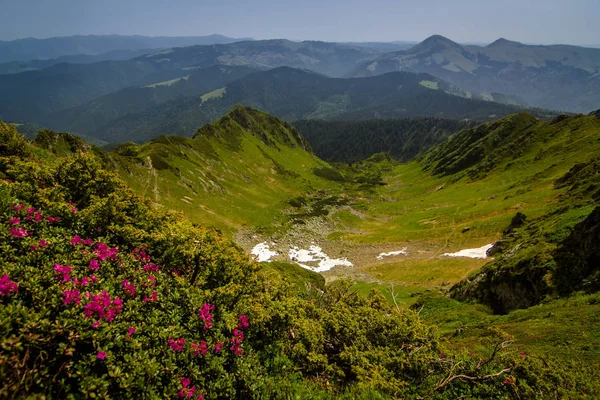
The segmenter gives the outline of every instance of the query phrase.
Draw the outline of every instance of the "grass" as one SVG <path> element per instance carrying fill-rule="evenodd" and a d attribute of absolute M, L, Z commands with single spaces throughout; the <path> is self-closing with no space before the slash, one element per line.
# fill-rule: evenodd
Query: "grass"
<path fill-rule="evenodd" d="M 597 370 L 600 365 L 600 293 L 589 295 L 576 295 L 566 299 L 553 300 L 527 309 L 517 310 L 505 315 L 492 315 L 490 310 L 481 305 L 467 304 L 437 296 L 422 297 L 418 301 L 419 307 L 423 307 L 420 313 L 422 317 L 438 326 L 440 331 L 448 340 L 448 345 L 457 348 L 474 349 L 495 336 L 499 340 L 503 335 L 514 340 L 514 350 L 526 354 L 534 354 L 544 357 L 551 355 L 562 363 L 583 369 L 591 367 Z"/>
<path fill-rule="evenodd" d="M 396 298 L 396 304 L 402 308 L 408 308 L 416 302 L 420 294 L 429 290 L 422 287 L 414 286 L 408 286 L 394 285 L 393 288 L 393 292 Z M 392 293 L 392 286 L 375 283 L 357 282 L 353 285 L 352 289 L 364 296 L 367 297 L 373 289 L 383 294 L 390 304 L 394 304 Z"/>
<path fill-rule="evenodd" d="M 380 263 L 364 267 L 363 270 L 373 276 L 384 281 L 423 286 L 424 287 L 433 287 L 448 286 L 465 278 L 471 273 L 482 267 L 486 262 L 485 260 L 464 258 L 409 258 L 401 261 L 393 262 Z"/>
<path fill-rule="evenodd" d="M 166 207 L 184 212 L 192 221 L 214 226 L 230 234 L 241 228 L 266 228 L 283 225 L 289 219 L 283 211 L 290 208 L 288 201 L 307 192 L 332 188 L 333 182 L 314 175 L 313 170 L 320 168 L 330 168 L 327 164 L 309 153 L 297 147 L 293 148 L 278 142 L 276 146 L 267 145 L 262 139 L 239 127 L 234 137 L 206 138 L 202 137 L 158 140 L 138 147 L 138 155 L 134 157 L 114 156 L 122 177 L 139 193 Z M 150 169 L 143 162 L 149 157 L 160 162 L 161 166 Z M 266 125 L 263 129 L 268 132 L 276 128 Z"/>
<path fill-rule="evenodd" d="M 427 88 L 435 90 L 439 89 L 438 82 L 432 81 L 422 80 L 424 81 L 420 81 L 419 84 Z"/>

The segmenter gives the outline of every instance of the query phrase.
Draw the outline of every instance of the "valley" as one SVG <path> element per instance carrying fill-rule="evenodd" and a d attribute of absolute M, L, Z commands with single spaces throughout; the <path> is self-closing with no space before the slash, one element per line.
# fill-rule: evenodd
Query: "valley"
<path fill-rule="evenodd" d="M 522 3 L 517 11 L 499 4 L 468 7 L 458 1 L 450 7 L 403 4 L 318 4 L 319 13 L 305 13 L 306 4 L 187 4 L 185 16 L 176 7 L 108 1 L 106 9 L 128 11 L 109 18 L 103 6 L 79 4 L 68 13 L 89 12 L 118 27 L 143 22 L 144 32 L 160 32 L 177 20 L 179 36 L 100 34 L 15 39 L 1 28 L 0 59 L 0 399 L 323 399 L 592 399 L 600 397 L 600 81 L 600 49 L 555 42 L 557 38 L 580 37 L 570 43 L 592 43 L 592 4 L 535 7 Z M 514 35 L 536 28 L 520 41 L 498 38 L 515 21 Z M 44 22 L 27 28 L 51 33 L 64 27 Z M 31 8 L 32 14 L 62 10 L 59 3 Z M 195 35 L 217 25 L 230 33 Z M 85 26 L 64 16 L 71 30 Z M 572 30 L 559 30 L 571 17 Z M 468 35 L 451 26 L 462 23 Z M 560 25 L 553 16 L 561 8 Z"/>

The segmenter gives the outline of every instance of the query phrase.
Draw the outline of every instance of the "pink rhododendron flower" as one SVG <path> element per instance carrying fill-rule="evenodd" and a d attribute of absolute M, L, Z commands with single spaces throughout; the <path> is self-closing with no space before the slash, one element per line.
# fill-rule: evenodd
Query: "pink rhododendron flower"
<path fill-rule="evenodd" d="M 100 266 L 100 262 L 96 259 L 91 259 L 89 265 L 90 270 L 96 271 L 99 270 Z"/>
<path fill-rule="evenodd" d="M 8 296 L 14 293 L 18 293 L 18 284 L 10 280 L 8 274 L 4 274 L 0 279 L 0 296 Z"/>
<path fill-rule="evenodd" d="M 93 283 L 95 283 L 98 279 L 99 278 L 95 275 L 91 275 L 90 277 L 90 281 Z"/>
<path fill-rule="evenodd" d="M 111 300 L 110 296 L 106 290 L 97 295 L 93 296 L 90 302 L 84 306 L 84 316 L 87 318 L 95 317 L 99 320 L 104 319 L 109 322 L 113 321 L 117 314 L 121 313 L 123 306 L 123 301 L 117 297 Z"/>
<path fill-rule="evenodd" d="M 159 270 L 159 266 L 153 263 L 147 263 L 143 268 L 144 271 L 147 272 L 155 272 Z"/>
<path fill-rule="evenodd" d="M 144 297 L 143 302 L 156 302 L 158 300 L 157 297 L 157 292 L 155 291 L 153 291 L 150 298 L 148 297 Z"/>
<path fill-rule="evenodd" d="M 94 240 L 90 238 L 83 240 L 83 245 L 87 246 L 92 245 L 94 244 Z"/>
<path fill-rule="evenodd" d="M 169 346 L 170 346 L 173 351 L 181 352 L 183 349 L 185 344 L 185 340 L 184 338 L 180 338 L 176 340 L 175 340 L 172 338 L 171 337 L 168 341 Z"/>
<path fill-rule="evenodd" d="M 41 212 L 39 211 L 37 212 L 36 212 L 34 217 L 33 220 L 35 223 L 39 223 L 43 221 L 43 217 Z"/>
<path fill-rule="evenodd" d="M 72 267 L 68 266 L 63 266 L 55 263 L 54 267 L 54 271 L 60 274 L 62 274 L 62 283 L 65 283 L 71 281 L 71 277 L 70 275 L 72 271 Z"/>
<path fill-rule="evenodd" d="M 180 382 L 183 388 L 182 388 L 178 394 L 180 398 L 192 398 L 196 391 L 196 386 L 188 387 L 191 383 L 190 379 L 184 378 L 180 378 Z"/>
<path fill-rule="evenodd" d="M 103 260 L 109 259 L 116 260 L 116 256 L 118 252 L 118 248 L 109 248 L 106 244 L 99 242 L 98 244 L 97 242 L 94 252 L 97 256 L 100 261 L 105 261 Z"/>
<path fill-rule="evenodd" d="M 34 209 L 36 208 L 30 207 L 26 209 L 27 214 L 34 214 L 36 210 Z"/>
<path fill-rule="evenodd" d="M 19 225 L 20 223 L 20 218 L 18 217 L 14 217 L 9 219 L 9 222 L 14 225 Z"/>
<path fill-rule="evenodd" d="M 82 240 L 80 236 L 81 235 L 76 235 L 71 239 L 70 243 L 75 246 L 81 244 Z"/>
<path fill-rule="evenodd" d="M 224 343 L 223 342 L 219 342 L 215 344 L 215 353 L 220 353 L 224 345 Z"/>
<path fill-rule="evenodd" d="M 211 313 L 210 315 L 210 311 L 212 311 L 215 309 L 214 305 L 204 303 L 199 311 L 199 316 L 204 322 L 204 330 L 206 330 L 212 327 L 213 323 L 213 319 Z"/>
<path fill-rule="evenodd" d="M 200 344 L 192 343 L 191 346 L 194 351 L 194 356 L 196 356 L 200 353 L 202 353 L 202 355 L 205 355 L 207 353 L 208 349 L 207 343 L 205 341 L 201 341 Z"/>
<path fill-rule="evenodd" d="M 129 339 L 134 332 L 135 334 L 136 328 L 134 327 L 130 327 L 129 329 L 128 327 L 128 331 L 127 338 Z"/>
<path fill-rule="evenodd" d="M 520 352 L 520 356 L 522 357 L 526 357 L 526 353 L 524 352 Z"/>
<path fill-rule="evenodd" d="M 64 299 L 63 300 L 63 304 L 66 305 L 73 303 L 79 305 L 81 300 L 80 297 L 80 291 L 77 289 L 73 289 L 71 290 L 67 290 L 63 292 Z"/>
<path fill-rule="evenodd" d="M 122 283 L 124 290 L 134 298 L 136 293 L 136 289 L 135 285 L 131 282 L 127 280 L 123 280 Z"/>
<path fill-rule="evenodd" d="M 77 213 L 78 210 L 74 203 L 70 202 L 66 203 L 71 206 L 71 210 L 70 210 L 73 214 Z"/>
<path fill-rule="evenodd" d="M 149 277 L 148 275 L 148 280 L 150 281 L 150 285 L 148 286 L 152 287 L 156 286 L 156 278 L 154 276 L 150 275 Z"/>
<path fill-rule="evenodd" d="M 145 252 L 146 246 L 142 246 L 138 249 L 134 249 L 131 254 L 133 254 L 135 259 L 143 263 L 148 263 L 151 259 L 149 255 Z"/>
<path fill-rule="evenodd" d="M 105 352 L 101 351 L 100 350 L 97 354 L 97 359 L 104 360 L 105 360 L 105 359 L 107 355 Z"/>
<path fill-rule="evenodd" d="M 239 330 L 240 329 L 247 328 L 248 326 L 248 320 L 246 315 L 240 315 L 239 317 L 239 321 L 240 321 L 237 326 Z"/>
<path fill-rule="evenodd" d="M 92 328 L 97 329 L 100 325 L 100 321 L 98 321 L 100 320 L 96 321 L 92 324 Z"/>
<path fill-rule="evenodd" d="M 9 233 L 11 233 L 14 238 L 22 238 L 28 236 L 29 234 L 25 228 L 23 227 L 17 228 L 19 229 L 13 228 L 9 229 Z"/>
<path fill-rule="evenodd" d="M 235 353 L 235 354 L 239 356 L 243 353 L 243 349 L 241 347 L 242 342 L 244 339 L 244 332 L 240 330 L 236 329 L 234 329 L 232 333 L 233 337 L 229 340 L 232 344 L 233 345 L 229 349 Z"/>
<path fill-rule="evenodd" d="M 32 251 L 36 251 L 39 248 L 47 248 L 49 243 L 44 239 L 41 239 L 38 244 L 39 245 L 34 245 L 30 247 L 31 252 Z"/>
<path fill-rule="evenodd" d="M 12 207 L 15 212 L 19 212 L 25 208 L 25 205 L 24 204 L 21 204 L 17 205 L 13 205 Z"/>
<path fill-rule="evenodd" d="M 60 219 L 60 217 L 56 216 L 57 217 L 48 216 L 46 219 L 48 223 L 52 224 L 58 222 Z"/>

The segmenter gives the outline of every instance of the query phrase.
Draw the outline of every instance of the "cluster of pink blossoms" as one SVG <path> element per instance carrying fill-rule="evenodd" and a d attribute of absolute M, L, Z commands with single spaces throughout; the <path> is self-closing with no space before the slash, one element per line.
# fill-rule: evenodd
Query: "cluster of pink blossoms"
<path fill-rule="evenodd" d="M 38 244 L 39 245 L 33 245 L 30 247 L 30 251 L 35 251 L 41 248 L 42 249 L 43 249 L 47 248 L 49 244 L 45 239 L 41 239 Z"/>
<path fill-rule="evenodd" d="M 191 398 L 195 395 L 196 391 L 197 390 L 195 385 L 190 387 L 191 383 L 191 380 L 187 378 L 180 378 L 180 382 L 182 386 L 182 388 L 178 394 L 179 398 Z M 204 397 L 200 392 L 197 397 L 197 400 L 202 400 L 205 398 Z"/>
<path fill-rule="evenodd" d="M 248 327 L 248 320 L 246 315 L 239 315 L 239 322 L 236 329 L 232 330 L 232 337 L 229 341 L 233 344 L 229 349 L 234 352 L 237 356 L 243 354 L 243 350 L 241 346 L 245 336 L 243 330 Z"/>
<path fill-rule="evenodd" d="M 147 246 L 140 246 L 140 247 L 133 250 L 132 253 L 134 256 L 134 258 L 142 263 L 147 263 L 150 261 L 150 257 L 146 252 Z"/>
<path fill-rule="evenodd" d="M 122 311 L 123 306 L 123 302 L 120 298 L 116 297 L 112 300 L 106 289 L 99 294 L 92 297 L 90 302 L 84 306 L 84 317 L 89 318 L 95 317 L 97 320 L 94 325 L 97 327 L 102 319 L 111 322 L 115 319 L 116 315 Z"/>
<path fill-rule="evenodd" d="M 136 293 L 136 289 L 135 285 L 131 282 L 127 280 L 123 280 L 122 283 L 124 290 L 133 298 L 135 298 Z"/>
<path fill-rule="evenodd" d="M 37 223 L 41 223 L 44 219 L 42 212 L 32 207 L 27 207 L 23 204 L 16 205 L 11 206 L 15 212 L 19 214 L 25 209 L 25 220 L 31 222 Z M 16 216 L 9 219 L 9 223 L 13 225 L 13 227 L 9 229 L 9 233 L 15 238 L 19 239 L 25 237 L 32 235 L 25 227 L 21 226 L 22 221 L 20 216 Z M 47 220 L 50 224 L 58 221 L 60 217 L 52 217 L 48 216 Z"/>
<path fill-rule="evenodd" d="M 18 292 L 18 284 L 10 280 L 8 274 L 4 274 L 0 279 L 0 296 L 8 296 L 10 295 Z"/>
<path fill-rule="evenodd" d="M 210 329 L 212 327 L 213 323 L 213 319 L 211 313 L 210 315 L 210 311 L 214 311 L 215 308 L 214 305 L 204 303 L 199 311 L 199 316 L 204 322 L 204 330 Z"/>
<path fill-rule="evenodd" d="M 96 248 L 93 251 L 96 255 L 99 260 L 102 261 L 109 259 L 115 261 L 116 261 L 118 252 L 118 248 L 111 248 L 104 243 L 100 242 L 96 244 Z"/>
<path fill-rule="evenodd" d="M 199 344 L 193 343 L 191 345 L 192 349 L 194 352 L 194 356 L 196 356 L 201 353 L 202 355 L 206 355 L 208 348 L 207 344 L 205 341 L 201 341 Z"/>
<path fill-rule="evenodd" d="M 172 338 L 171 337 L 168 341 L 169 346 L 170 346 L 173 351 L 181 352 L 184 348 L 185 344 L 185 340 L 184 338 L 180 338 L 176 340 Z"/>

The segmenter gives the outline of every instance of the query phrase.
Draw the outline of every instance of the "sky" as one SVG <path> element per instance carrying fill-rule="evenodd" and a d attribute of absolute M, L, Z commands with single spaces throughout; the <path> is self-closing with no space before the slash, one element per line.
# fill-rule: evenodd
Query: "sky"
<path fill-rule="evenodd" d="M 11 40 L 28 37 L 42 38 L 83 34 L 111 34 L 159 36 L 198 36 L 217 33 L 233 37 L 251 37 L 255 39 L 284 38 L 295 40 L 351 41 L 420 41 L 433 34 L 440 34 L 458 42 L 489 43 L 500 37 L 523 42 L 544 44 L 561 43 L 584 45 L 598 45 L 600 41 L 600 0 L 293 0 L 27 0 L 0 0 L 3 17 L 0 26 L 0 40 Z"/>

